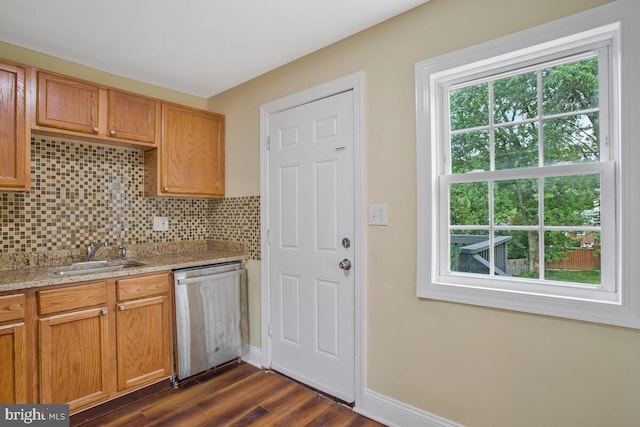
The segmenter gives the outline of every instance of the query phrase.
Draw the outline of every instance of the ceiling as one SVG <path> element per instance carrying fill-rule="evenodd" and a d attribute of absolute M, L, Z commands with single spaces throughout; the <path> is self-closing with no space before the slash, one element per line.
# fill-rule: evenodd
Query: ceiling
<path fill-rule="evenodd" d="M 97 0 L 0 0 L 0 40 L 121 76 L 207 98 L 383 21 L 429 0 Z"/>

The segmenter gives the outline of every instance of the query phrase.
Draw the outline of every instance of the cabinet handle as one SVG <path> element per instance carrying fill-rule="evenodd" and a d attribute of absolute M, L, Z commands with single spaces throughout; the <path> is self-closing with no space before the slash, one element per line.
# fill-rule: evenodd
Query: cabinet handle
<path fill-rule="evenodd" d="M 109 132 L 109 133 L 111 136 L 115 136 L 116 135 L 116 131 L 113 129 L 112 128 Z"/>
<path fill-rule="evenodd" d="M 94 133 L 98 133 L 99 132 L 99 128 L 97 127 L 93 127 L 93 131 Z"/>
<path fill-rule="evenodd" d="M 104 309 L 101 310 L 101 312 L 103 315 L 107 315 L 108 311 L 105 307 Z"/>
<path fill-rule="evenodd" d="M 119 310 L 121 311 L 125 311 L 125 305 L 121 304 L 120 306 L 119 304 Z"/>
<path fill-rule="evenodd" d="M 169 188 L 168 187 L 164 187 L 163 190 L 163 192 L 168 192 L 169 190 Z"/>

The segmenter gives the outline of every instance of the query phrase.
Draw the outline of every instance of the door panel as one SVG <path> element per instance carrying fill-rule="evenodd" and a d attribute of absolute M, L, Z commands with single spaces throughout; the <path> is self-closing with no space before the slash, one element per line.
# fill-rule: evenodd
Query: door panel
<path fill-rule="evenodd" d="M 339 357 L 339 304 L 339 283 L 334 281 L 320 280 L 316 280 L 316 301 L 317 305 L 316 310 L 316 345 L 317 351 L 326 355 L 337 358 Z"/>
<path fill-rule="evenodd" d="M 290 344 L 301 345 L 300 334 L 300 277 L 285 274 L 281 274 L 281 287 L 280 292 L 282 300 L 282 309 L 280 313 L 281 335 L 281 340 Z"/>
<path fill-rule="evenodd" d="M 299 164 L 281 167 L 280 180 L 281 205 L 280 212 L 280 226 L 281 234 L 280 238 L 281 248 L 294 249 L 299 249 L 300 233 L 300 221 L 299 217 L 300 213 L 299 194 Z"/>
<path fill-rule="evenodd" d="M 341 240 L 338 235 L 339 215 L 339 210 L 340 206 L 337 197 L 339 193 L 338 188 L 338 180 L 339 164 L 336 159 L 332 159 L 315 163 L 315 202 L 316 232 L 314 238 L 316 252 L 337 253 L 338 249 L 338 242 Z"/>
<path fill-rule="evenodd" d="M 269 227 L 272 238 L 270 246 L 271 356 L 272 368 L 346 401 L 354 401 L 354 270 L 342 270 L 338 265 L 343 258 L 353 259 L 353 247 L 342 247 L 341 242 L 344 237 L 353 240 L 354 228 L 353 92 L 349 91 L 271 115 L 269 121 L 271 148 L 269 154 Z"/>

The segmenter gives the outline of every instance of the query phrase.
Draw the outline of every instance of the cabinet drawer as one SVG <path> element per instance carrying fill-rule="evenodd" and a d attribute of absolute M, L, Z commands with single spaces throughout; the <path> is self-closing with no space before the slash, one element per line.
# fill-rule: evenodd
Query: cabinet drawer
<path fill-rule="evenodd" d="M 83 285 L 72 286 L 64 288 L 50 290 L 38 291 L 37 302 L 38 300 L 38 314 L 44 315 L 99 305 L 106 305 L 107 299 L 106 282 L 102 281 Z"/>
<path fill-rule="evenodd" d="M 25 298 L 24 294 L 17 294 L 11 295 L 0 296 L 0 323 L 17 320 L 21 320 L 24 318 L 25 302 Z"/>
<path fill-rule="evenodd" d="M 166 272 L 167 273 L 156 274 L 145 276 L 117 280 L 117 301 L 123 301 L 150 296 L 169 293 L 170 287 L 170 273 Z"/>

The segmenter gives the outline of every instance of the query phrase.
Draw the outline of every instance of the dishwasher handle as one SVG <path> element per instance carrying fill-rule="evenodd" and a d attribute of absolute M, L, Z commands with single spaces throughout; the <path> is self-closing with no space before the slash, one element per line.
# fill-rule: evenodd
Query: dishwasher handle
<path fill-rule="evenodd" d="M 221 279 L 234 276 L 241 275 L 245 269 L 238 269 L 238 270 L 202 276 L 193 277 L 187 278 L 177 279 L 177 285 L 184 285 L 204 282 L 204 281 Z"/>

